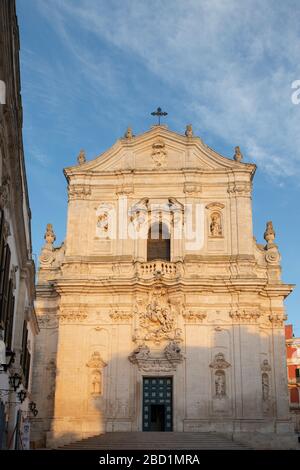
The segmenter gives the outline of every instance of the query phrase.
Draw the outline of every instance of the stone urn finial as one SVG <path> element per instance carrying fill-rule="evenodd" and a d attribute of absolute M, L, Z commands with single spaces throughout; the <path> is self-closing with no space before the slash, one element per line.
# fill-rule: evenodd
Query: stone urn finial
<path fill-rule="evenodd" d="M 86 160 L 85 151 L 82 149 L 81 149 L 77 158 L 77 160 L 79 164 L 80 165 L 86 162 Z"/>
<path fill-rule="evenodd" d="M 54 233 L 52 224 L 47 224 L 46 228 L 46 232 L 45 233 L 44 238 L 46 241 L 46 245 L 53 245 L 53 244 L 56 239 L 55 233 Z"/>
<path fill-rule="evenodd" d="M 127 127 L 126 131 L 124 135 L 125 138 L 127 139 L 131 139 L 133 136 L 133 132 L 131 127 Z"/>
<path fill-rule="evenodd" d="M 188 124 L 186 127 L 185 133 L 186 137 L 193 137 L 193 133 L 192 124 Z"/>
<path fill-rule="evenodd" d="M 264 238 L 269 246 L 271 244 L 275 241 L 274 240 L 276 235 L 274 230 L 272 221 L 268 221 L 266 225 L 266 229 L 264 233 Z"/>
<path fill-rule="evenodd" d="M 241 162 L 243 158 L 243 156 L 240 150 L 240 148 L 241 147 L 237 146 L 235 148 L 235 153 L 233 157 L 234 160 L 238 162 Z"/>

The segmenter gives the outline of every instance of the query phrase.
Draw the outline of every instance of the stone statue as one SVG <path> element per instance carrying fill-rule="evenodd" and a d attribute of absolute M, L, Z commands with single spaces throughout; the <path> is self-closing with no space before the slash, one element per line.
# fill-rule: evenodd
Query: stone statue
<path fill-rule="evenodd" d="M 47 224 L 46 229 L 46 230 L 44 237 L 45 241 L 46 239 L 46 244 L 49 245 L 53 245 L 53 244 L 56 239 L 55 233 L 54 233 L 52 224 Z"/>
<path fill-rule="evenodd" d="M 94 395 L 99 395 L 101 394 L 102 384 L 102 373 L 99 371 L 94 371 L 92 374 L 91 389 L 92 387 L 91 393 Z"/>
<path fill-rule="evenodd" d="M 243 158 L 243 156 L 240 150 L 240 148 L 241 147 L 237 146 L 235 148 L 235 153 L 233 157 L 234 160 L 238 162 L 241 162 Z"/>
<path fill-rule="evenodd" d="M 127 139 L 131 139 L 133 136 L 132 128 L 130 127 L 128 127 L 124 135 L 125 138 Z"/>
<path fill-rule="evenodd" d="M 100 228 L 101 232 L 106 233 L 108 232 L 109 226 L 108 214 L 107 213 L 103 213 L 98 216 L 97 225 L 98 228 Z"/>
<path fill-rule="evenodd" d="M 211 216 L 210 231 L 210 235 L 214 237 L 222 236 L 221 218 L 219 214 L 217 213 L 213 213 Z"/>
<path fill-rule="evenodd" d="M 215 374 L 215 393 L 216 397 L 221 398 L 225 396 L 226 394 L 226 390 L 225 375 L 224 371 L 217 371 Z"/>
<path fill-rule="evenodd" d="M 266 225 L 266 229 L 264 233 L 264 238 L 267 242 L 268 245 L 272 244 L 274 241 L 276 235 L 274 230 L 272 221 L 268 221 Z"/>
<path fill-rule="evenodd" d="M 85 151 L 82 149 L 81 149 L 79 154 L 77 158 L 77 160 L 79 164 L 80 165 L 86 162 L 86 160 Z"/>
<path fill-rule="evenodd" d="M 193 133 L 192 124 L 188 124 L 186 127 L 185 133 L 186 137 L 190 137 L 189 138 L 193 137 Z"/>
<path fill-rule="evenodd" d="M 269 398 L 269 377 L 267 373 L 263 373 L 262 376 L 262 395 L 263 401 L 267 401 Z"/>

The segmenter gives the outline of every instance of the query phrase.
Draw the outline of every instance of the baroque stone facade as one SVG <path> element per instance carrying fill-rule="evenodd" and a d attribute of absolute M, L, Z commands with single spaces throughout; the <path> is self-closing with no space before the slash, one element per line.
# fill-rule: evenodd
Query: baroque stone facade
<path fill-rule="evenodd" d="M 289 414 L 285 360 L 284 322 L 286 318 L 283 302 L 294 287 L 281 282 L 280 257 L 272 224 L 268 221 L 265 235 L 266 244 L 258 244 L 253 237 L 251 195 L 255 165 L 243 162 L 239 146 L 230 160 L 207 147 L 194 133 L 190 124 L 183 135 L 170 131 L 165 125 L 158 125 L 136 137 L 130 128 L 114 146 L 93 160 L 87 161 L 82 150 L 77 165 L 64 169 L 69 191 L 68 218 L 66 240 L 59 248 L 54 246 L 55 236 L 51 224 L 47 226 L 44 246 L 40 258 L 36 307 L 41 332 L 37 346 L 35 398 L 41 411 L 34 428 L 35 439 L 42 442 L 46 435 L 48 445 L 66 442 L 106 431 L 149 431 L 149 406 L 154 419 L 158 408 L 166 406 L 168 431 L 216 431 L 232 433 L 266 432 L 287 433 L 291 430 Z M 170 398 L 150 398 L 149 389 L 157 383 L 153 396 Z"/>

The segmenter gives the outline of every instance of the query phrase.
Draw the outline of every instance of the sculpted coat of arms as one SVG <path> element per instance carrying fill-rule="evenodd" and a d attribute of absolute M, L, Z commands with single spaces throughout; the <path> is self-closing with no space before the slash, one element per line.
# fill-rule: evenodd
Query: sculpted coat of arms
<path fill-rule="evenodd" d="M 158 287 L 153 290 L 150 294 L 148 304 L 145 305 L 143 302 L 138 302 L 136 311 L 138 318 L 138 325 L 135 331 L 135 340 L 152 340 L 156 342 L 165 339 L 175 340 L 176 339 L 180 339 L 181 333 L 180 329 L 176 328 L 177 318 L 175 307 L 170 301 L 166 291 L 164 288 Z"/>

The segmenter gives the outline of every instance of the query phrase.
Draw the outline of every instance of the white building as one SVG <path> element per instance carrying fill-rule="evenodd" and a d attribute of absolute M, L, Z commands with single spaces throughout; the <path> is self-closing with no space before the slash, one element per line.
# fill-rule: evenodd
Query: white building
<path fill-rule="evenodd" d="M 1 33 L 0 50 L 0 79 L 2 83 L 0 105 L 0 347 L 1 351 L 0 378 L 0 448 L 23 448 L 28 446 L 29 419 L 32 414 L 28 407 L 31 401 L 32 363 L 35 335 L 39 332 L 33 305 L 35 294 L 34 278 L 35 270 L 31 252 L 30 221 L 31 215 L 29 206 L 22 140 L 22 108 L 20 90 L 19 59 L 19 39 L 14 0 L 2 0 L 0 6 L 0 29 Z M 11 379 L 16 373 L 19 378 L 15 385 L 21 384 L 14 390 Z"/>

